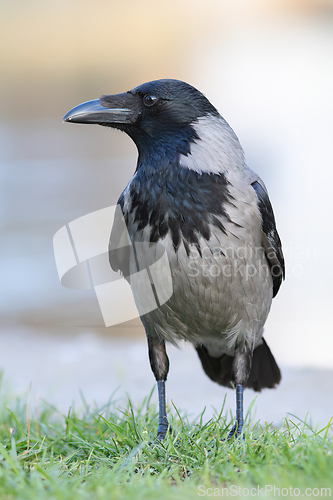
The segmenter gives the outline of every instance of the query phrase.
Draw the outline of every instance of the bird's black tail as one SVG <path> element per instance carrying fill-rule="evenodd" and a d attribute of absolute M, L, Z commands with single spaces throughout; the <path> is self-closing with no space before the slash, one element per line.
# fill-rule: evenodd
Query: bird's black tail
<path fill-rule="evenodd" d="M 256 348 L 253 353 L 251 372 L 245 387 L 251 388 L 259 392 L 264 388 L 274 388 L 280 382 L 281 378 L 280 370 L 266 342 L 262 339 L 263 343 Z M 224 354 L 217 358 L 210 356 L 205 346 L 201 345 L 196 347 L 200 359 L 205 373 L 214 381 L 221 385 L 230 387 L 233 380 L 232 373 L 233 357 L 228 355 Z"/>

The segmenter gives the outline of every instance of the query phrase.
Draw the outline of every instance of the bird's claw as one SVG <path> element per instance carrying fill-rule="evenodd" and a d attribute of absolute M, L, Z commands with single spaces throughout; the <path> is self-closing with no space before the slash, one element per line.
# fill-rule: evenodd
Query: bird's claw
<path fill-rule="evenodd" d="M 165 438 L 168 431 L 169 429 L 169 433 L 172 434 L 172 429 L 169 425 L 168 422 L 164 422 L 161 424 L 159 424 L 157 432 L 157 435 L 153 442 L 149 442 L 148 444 L 150 445 L 157 444 L 161 443 Z"/>
<path fill-rule="evenodd" d="M 169 425 L 168 422 L 167 424 L 163 424 L 158 426 L 157 435 L 157 440 L 160 441 L 164 440 L 165 437 L 168 431 L 169 431 L 170 434 L 172 434 L 172 429 Z"/>
<path fill-rule="evenodd" d="M 246 439 L 244 438 L 243 429 L 243 425 L 238 425 L 238 423 L 236 422 L 229 433 L 227 439 L 227 441 L 232 441 L 230 440 L 238 438 L 242 435 L 243 439 Z"/>

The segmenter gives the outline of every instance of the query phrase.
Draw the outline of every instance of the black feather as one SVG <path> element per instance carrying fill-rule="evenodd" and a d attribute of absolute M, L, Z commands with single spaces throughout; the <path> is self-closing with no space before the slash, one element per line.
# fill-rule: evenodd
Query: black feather
<path fill-rule="evenodd" d="M 266 342 L 262 338 L 262 344 L 257 347 L 253 353 L 251 371 L 245 386 L 259 392 L 264 388 L 273 388 L 281 381 L 281 374 L 278 366 Z M 234 357 L 224 354 L 218 357 L 214 357 L 209 354 L 207 348 L 200 344 L 196 349 L 205 372 L 210 379 L 219 384 L 230 388 L 235 381 L 233 377 L 233 371 Z"/>
<path fill-rule="evenodd" d="M 274 214 L 268 195 L 264 188 L 257 181 L 252 184 L 258 198 L 258 205 L 262 219 L 262 229 L 265 236 L 265 240 L 263 243 L 270 268 L 273 281 L 273 297 L 275 297 L 285 276 L 285 266 L 281 241 L 277 232 Z"/>
<path fill-rule="evenodd" d="M 210 224 L 225 232 L 222 220 L 230 220 L 226 211 L 225 205 L 229 200 L 228 182 L 223 174 L 198 173 L 178 166 L 177 171 L 170 163 L 166 168 L 162 168 L 153 174 L 149 171 L 149 167 L 137 172 L 137 178 L 134 178 L 130 186 L 129 196 L 131 200 L 129 214 L 133 213 L 138 231 L 143 230 L 148 224 L 150 228 L 150 241 L 155 243 L 162 239 L 170 232 L 175 252 L 179 247 L 182 240 L 188 252 L 191 244 L 198 248 L 200 236 L 208 241 L 211 235 Z M 153 183 L 151 178 L 152 174 L 154 178 Z"/>

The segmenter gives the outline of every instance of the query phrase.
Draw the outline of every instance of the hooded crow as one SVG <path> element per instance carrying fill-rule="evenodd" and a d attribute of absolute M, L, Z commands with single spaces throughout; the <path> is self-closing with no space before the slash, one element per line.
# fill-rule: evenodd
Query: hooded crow
<path fill-rule="evenodd" d="M 169 362 L 165 346 L 166 341 L 176 344 L 182 339 L 191 342 L 197 351 L 205 373 L 214 381 L 221 385 L 236 388 L 236 421 L 227 439 L 241 435 L 243 427 L 243 389 L 247 387 L 259 392 L 263 388 L 273 388 L 280 382 L 281 374 L 273 356 L 263 337 L 263 328 L 268 315 L 273 297 L 277 294 L 285 273 L 283 254 L 271 204 L 263 181 L 246 165 L 243 150 L 235 133 L 205 96 L 192 86 L 181 81 L 165 79 L 149 82 L 122 94 L 105 96 L 75 107 L 65 115 L 64 122 L 98 124 L 122 130 L 132 138 L 138 148 L 138 159 L 136 171 L 118 200 L 134 251 L 133 256 L 123 247 L 110 253 L 110 263 L 113 270 L 120 270 L 129 280 L 138 309 L 144 292 L 138 280 L 130 280 L 133 269 L 142 269 L 142 261 L 160 245 L 166 253 L 170 267 L 173 294 L 165 303 L 159 301 L 158 289 L 154 291 L 158 306 L 141 317 L 147 336 L 150 364 L 158 385 L 159 411 L 158 439 L 162 441 L 168 430 L 165 402 L 165 384 L 169 368 Z M 115 218 L 111 235 L 111 247 L 115 248 L 112 240 L 121 238 L 119 219 Z"/>

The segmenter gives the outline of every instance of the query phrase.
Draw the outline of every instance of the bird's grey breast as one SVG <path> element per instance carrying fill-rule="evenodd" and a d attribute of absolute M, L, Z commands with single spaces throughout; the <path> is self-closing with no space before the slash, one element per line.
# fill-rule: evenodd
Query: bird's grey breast
<path fill-rule="evenodd" d="M 246 178 L 242 177 L 241 173 L 206 174 L 183 169 L 176 179 L 171 176 L 166 183 L 157 182 L 154 192 L 147 192 L 144 187 L 145 179 L 141 177 L 140 183 L 135 176 L 124 192 L 121 201 L 130 237 L 137 250 L 130 264 L 132 274 L 138 269 L 150 264 L 160 257 L 162 247 L 167 256 L 172 279 L 172 296 L 166 303 L 160 304 L 143 318 L 146 328 L 152 328 L 165 338 L 174 342 L 181 337 L 193 342 L 216 341 L 222 342 L 224 352 L 231 352 L 239 335 L 248 336 L 254 343 L 260 335 L 270 307 L 272 283 L 261 244 L 261 220 L 254 191 Z M 143 294 L 142 283 L 132 281 L 132 288 L 139 312 Z M 155 291 L 169 286 L 168 279 L 163 273 L 155 277 Z"/>

